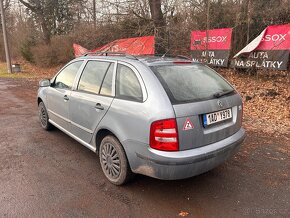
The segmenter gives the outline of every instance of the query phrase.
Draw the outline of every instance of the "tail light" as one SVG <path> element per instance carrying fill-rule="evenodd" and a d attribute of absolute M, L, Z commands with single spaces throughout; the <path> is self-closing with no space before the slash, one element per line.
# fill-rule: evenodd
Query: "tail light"
<path fill-rule="evenodd" d="M 150 133 L 150 147 L 158 150 L 169 151 L 178 151 L 179 149 L 178 137 L 178 133 L 176 121 L 175 119 L 169 119 L 165 120 L 162 120 L 156 121 L 151 124 Z"/>

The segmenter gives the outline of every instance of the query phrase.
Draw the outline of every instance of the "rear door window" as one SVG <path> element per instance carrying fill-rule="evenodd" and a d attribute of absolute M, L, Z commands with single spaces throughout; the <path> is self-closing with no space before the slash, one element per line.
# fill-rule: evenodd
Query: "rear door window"
<path fill-rule="evenodd" d="M 110 62 L 94 61 L 88 61 L 83 71 L 80 79 L 79 82 L 77 90 L 95 94 L 99 94 L 100 88 L 103 80 L 106 73 L 110 67 L 111 63 Z"/>
<path fill-rule="evenodd" d="M 130 68 L 124 65 L 120 64 L 118 64 L 117 70 L 116 89 L 116 97 L 127 100 L 137 101 L 141 102 L 143 100 L 142 89 L 138 79 L 134 71 Z"/>
<path fill-rule="evenodd" d="M 221 92 L 233 91 L 233 88 L 220 76 L 214 71 L 209 68 L 202 65 L 196 64 L 171 64 L 173 65 L 168 65 L 152 66 L 151 68 L 158 78 L 163 86 L 169 97 L 171 102 L 176 104 L 181 103 L 191 102 L 208 99 L 214 98 L 214 94 Z"/>

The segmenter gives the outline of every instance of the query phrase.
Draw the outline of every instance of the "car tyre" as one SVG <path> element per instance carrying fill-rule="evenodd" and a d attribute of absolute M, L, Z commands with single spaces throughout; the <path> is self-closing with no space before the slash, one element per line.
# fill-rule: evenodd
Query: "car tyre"
<path fill-rule="evenodd" d="M 53 126 L 49 121 L 49 119 L 47 111 L 45 106 L 43 102 L 40 102 L 38 106 L 38 110 L 40 123 L 43 129 L 47 130 L 48 131 L 52 129 L 53 127 Z"/>
<path fill-rule="evenodd" d="M 121 144 L 117 138 L 111 135 L 104 137 L 102 141 L 101 142 L 99 150 L 99 158 L 102 169 L 107 179 L 112 183 L 116 185 L 122 185 L 126 183 L 132 178 L 133 174 L 131 170 L 124 150 Z"/>

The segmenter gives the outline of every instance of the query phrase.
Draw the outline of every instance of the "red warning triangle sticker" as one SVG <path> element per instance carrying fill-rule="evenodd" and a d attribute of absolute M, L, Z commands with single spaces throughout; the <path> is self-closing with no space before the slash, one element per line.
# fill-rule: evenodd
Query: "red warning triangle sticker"
<path fill-rule="evenodd" d="M 194 128 L 194 126 L 192 122 L 191 122 L 189 118 L 187 118 L 184 124 L 183 130 L 189 130 Z"/>

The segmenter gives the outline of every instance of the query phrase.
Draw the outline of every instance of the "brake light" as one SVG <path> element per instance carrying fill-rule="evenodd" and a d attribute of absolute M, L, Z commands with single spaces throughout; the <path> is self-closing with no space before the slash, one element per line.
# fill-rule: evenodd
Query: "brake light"
<path fill-rule="evenodd" d="M 150 133 L 150 147 L 158 150 L 169 151 L 178 151 L 179 149 L 178 137 L 178 133 L 176 121 L 175 119 L 169 119 L 165 120 L 162 120 L 156 121 L 151 124 Z"/>

